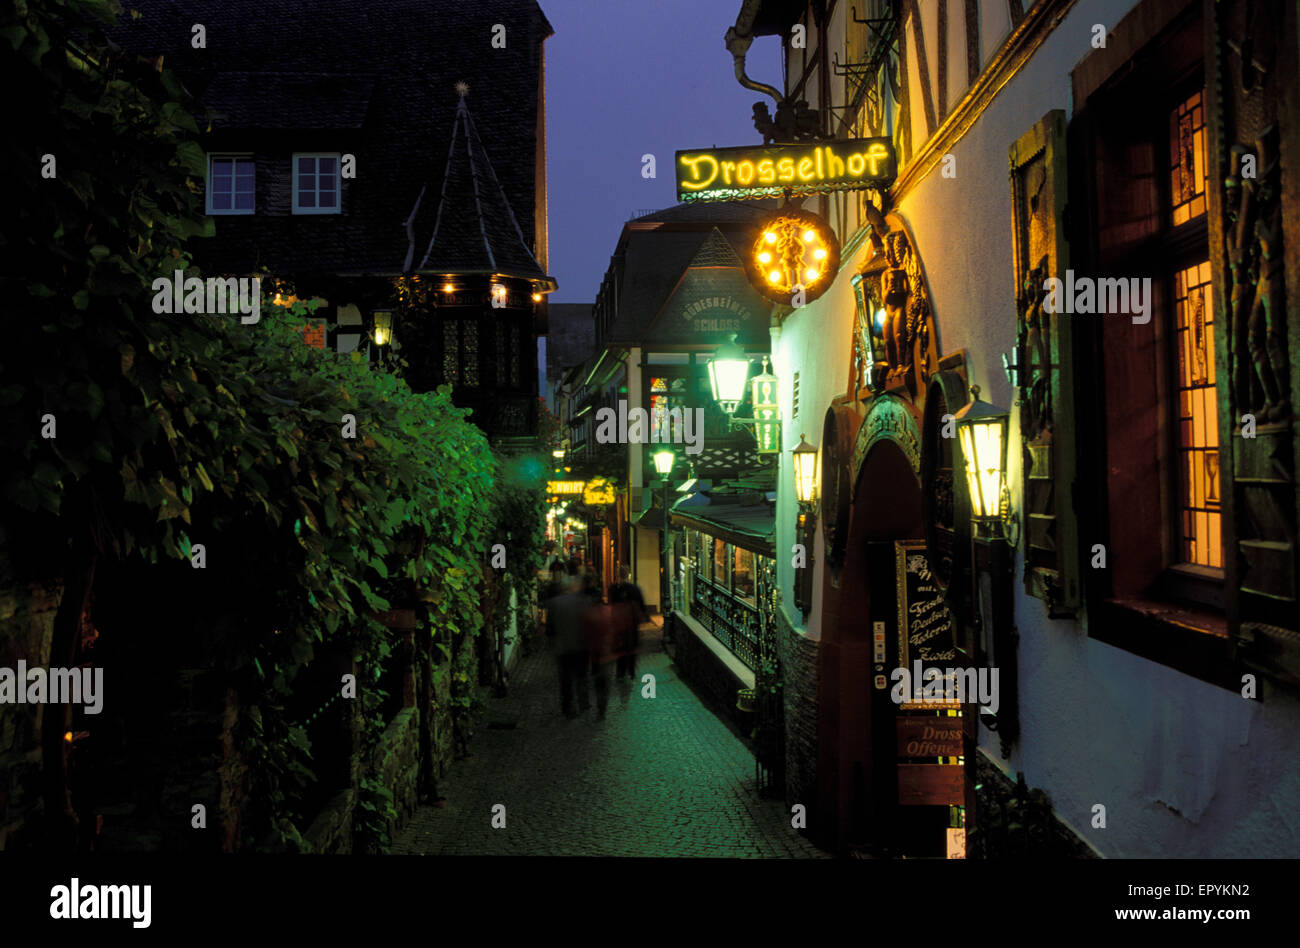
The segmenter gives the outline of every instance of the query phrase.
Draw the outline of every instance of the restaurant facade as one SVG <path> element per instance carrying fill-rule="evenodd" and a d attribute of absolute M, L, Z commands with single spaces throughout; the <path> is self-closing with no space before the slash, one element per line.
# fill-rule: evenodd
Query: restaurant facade
<path fill-rule="evenodd" d="M 782 282 L 764 257 L 790 218 L 830 264 L 772 307 L 771 366 L 778 380 L 781 447 L 771 546 L 773 642 L 782 699 L 783 788 L 789 805 L 806 807 L 808 833 L 834 847 L 897 855 L 988 854 L 995 827 L 978 805 L 990 783 L 1017 780 L 1049 798 L 1053 831 L 1080 853 L 1114 857 L 1294 857 L 1295 835 L 1277 822 L 1300 801 L 1300 776 L 1289 763 L 1300 749 L 1300 637 L 1297 633 L 1295 380 L 1300 257 L 1283 243 L 1300 201 L 1294 169 L 1300 149 L 1295 4 L 1164 0 L 928 0 L 806 3 L 746 0 L 727 39 L 737 79 L 773 103 L 754 107 L 763 147 L 679 153 L 678 192 L 684 201 L 781 196 L 783 207 L 758 223 L 747 261 L 755 287 Z M 713 616 L 718 535 L 687 521 L 684 608 Z M 760 35 L 782 36 L 784 89 L 748 78 L 748 43 Z M 817 450 L 814 496 L 798 497 L 794 453 L 803 441 Z M 909 677 L 965 676 L 966 691 L 910 687 Z M 836 147 L 808 164 L 789 148 Z M 887 144 L 875 178 L 866 160 Z M 736 567 L 723 556 L 734 601 Z M 861 142 L 857 179 L 847 158 Z"/>

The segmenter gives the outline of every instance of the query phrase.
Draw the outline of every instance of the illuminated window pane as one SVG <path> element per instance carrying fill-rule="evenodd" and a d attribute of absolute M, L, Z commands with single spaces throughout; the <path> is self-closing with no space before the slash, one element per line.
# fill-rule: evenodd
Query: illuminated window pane
<path fill-rule="evenodd" d="M 1172 205 L 1171 222 L 1176 227 L 1206 213 L 1206 136 L 1202 93 L 1198 91 L 1170 113 L 1170 173 Z"/>
<path fill-rule="evenodd" d="M 1188 563 L 1217 568 L 1222 566 L 1220 531 L 1218 428 L 1213 352 L 1214 346 L 1214 326 L 1209 267 L 1207 262 L 1184 269 L 1175 275 L 1175 333 L 1178 358 L 1178 421 L 1180 469 L 1180 503 L 1182 510 L 1182 558 Z"/>

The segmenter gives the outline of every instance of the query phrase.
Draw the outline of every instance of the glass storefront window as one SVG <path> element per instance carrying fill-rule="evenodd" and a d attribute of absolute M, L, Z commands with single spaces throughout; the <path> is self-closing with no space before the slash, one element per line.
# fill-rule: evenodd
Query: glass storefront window
<path fill-rule="evenodd" d="M 713 558 L 714 565 L 712 578 L 713 582 L 725 588 L 729 588 L 727 545 L 722 540 L 714 539 Z"/>
<path fill-rule="evenodd" d="M 732 574 L 734 593 L 736 597 L 747 601 L 752 604 L 755 602 L 755 588 L 754 553 L 737 547 L 733 547 Z"/>

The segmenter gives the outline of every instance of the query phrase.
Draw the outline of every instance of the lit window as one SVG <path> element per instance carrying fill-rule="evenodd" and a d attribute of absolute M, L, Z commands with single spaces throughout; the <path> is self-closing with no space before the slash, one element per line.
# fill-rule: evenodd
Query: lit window
<path fill-rule="evenodd" d="M 1205 124 L 1202 92 L 1197 92 L 1170 113 L 1170 148 L 1172 223 L 1177 227 L 1206 212 L 1206 187 Z"/>
<path fill-rule="evenodd" d="M 254 161 L 251 156 L 227 156 L 211 155 L 209 159 L 206 204 L 206 213 L 214 215 L 246 215 L 254 213 L 255 178 Z"/>
<path fill-rule="evenodd" d="M 297 214 L 340 214 L 339 186 L 339 154 L 294 154 L 293 159 L 293 211 Z"/>
<path fill-rule="evenodd" d="M 1210 264 L 1208 260 L 1175 272 L 1175 287 L 1179 454 L 1180 477 L 1181 555 L 1184 562 L 1215 568 L 1222 568 L 1218 425 L 1215 378 L 1213 305 L 1211 295 Z"/>

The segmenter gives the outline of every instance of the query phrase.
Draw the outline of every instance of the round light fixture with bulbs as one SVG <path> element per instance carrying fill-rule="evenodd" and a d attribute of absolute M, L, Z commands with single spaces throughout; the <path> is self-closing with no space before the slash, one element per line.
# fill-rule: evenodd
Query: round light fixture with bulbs
<path fill-rule="evenodd" d="M 828 223 L 818 215 L 794 206 L 787 206 L 763 218 L 756 231 L 746 263 L 751 284 L 769 300 L 795 305 L 798 292 L 802 289 L 802 303 L 816 299 L 830 286 L 839 267 L 840 251 L 838 241 Z"/>

